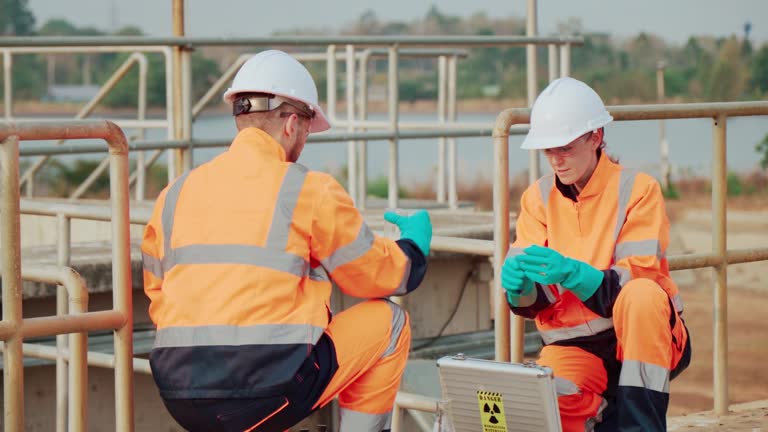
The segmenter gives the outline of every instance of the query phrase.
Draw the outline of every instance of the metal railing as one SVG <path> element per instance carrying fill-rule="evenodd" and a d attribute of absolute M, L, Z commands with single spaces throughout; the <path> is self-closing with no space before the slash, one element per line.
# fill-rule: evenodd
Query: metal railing
<path fill-rule="evenodd" d="M 10 432 L 20 432 L 24 430 L 23 342 L 25 338 L 76 333 L 71 336 L 69 385 L 78 399 L 71 404 L 69 420 L 70 430 L 85 430 L 86 396 L 84 358 L 85 332 L 97 330 L 114 330 L 115 403 L 116 431 L 133 431 L 133 317 L 131 291 L 128 191 L 128 146 L 124 134 L 115 124 L 105 121 L 75 121 L 63 123 L 46 123 L 21 125 L 10 123 L 0 125 L 0 174 L 2 198 L 0 210 L 0 220 L 2 240 L 2 320 L 0 324 L 0 340 L 4 341 L 3 369 L 4 377 L 4 429 Z M 104 139 L 109 150 L 112 241 L 112 272 L 113 310 L 86 313 L 87 293 L 75 274 L 65 267 L 22 269 L 20 243 L 19 141 L 52 139 Z M 69 315 L 23 319 L 21 278 L 62 283 L 68 291 L 72 307 Z M 57 385 L 64 381 L 57 376 Z M 57 374 L 63 371 L 57 366 Z"/>
<path fill-rule="evenodd" d="M 146 50 L 163 48 L 166 59 L 166 88 L 167 120 L 157 124 L 150 121 L 134 122 L 151 127 L 168 127 L 168 139 L 187 142 L 187 147 L 179 147 L 168 157 L 168 181 L 172 180 L 193 165 L 192 121 L 228 80 L 222 76 L 194 106 L 191 99 L 191 52 L 195 47 L 214 46 L 305 47 L 325 47 L 326 53 L 298 53 L 310 62 L 325 56 L 327 71 L 328 114 L 335 127 L 346 127 L 348 132 L 379 128 L 392 132 L 389 142 L 388 181 L 388 207 L 398 206 L 399 173 L 397 157 L 401 131 L 408 129 L 442 130 L 448 128 L 474 129 L 492 126 L 458 123 L 456 105 L 456 66 L 459 53 L 450 53 L 448 49 L 486 47 L 547 45 L 551 51 L 560 47 L 561 61 L 558 65 L 557 55 L 550 55 L 550 73 L 568 74 L 570 66 L 570 48 L 583 43 L 582 37 L 492 36 L 285 36 L 264 38 L 124 37 L 0 37 L 0 45 L 16 52 L 36 52 Z M 400 122 L 398 60 L 405 56 L 438 57 L 438 114 L 435 122 Z M 389 65 L 387 80 L 387 121 L 368 121 L 368 102 L 367 85 L 361 85 L 358 98 L 355 94 L 355 60 L 359 63 L 359 82 L 367 82 L 367 64 L 370 57 L 386 55 Z M 436 199 L 454 209 L 458 207 L 457 186 L 457 158 L 455 137 L 438 137 L 438 155 Z M 348 190 L 359 207 L 365 208 L 367 142 L 363 139 L 356 142 L 350 141 L 347 148 Z M 339 58 L 345 59 L 347 66 L 347 120 L 336 119 L 336 63 Z M 137 182 L 137 196 L 143 198 L 143 168 L 152 164 L 160 156 L 158 150 L 130 177 L 131 183 Z M 234 66 L 243 59 L 238 60 L 225 71 L 225 76 L 232 76 L 238 69 Z M 6 51 L 5 69 L 10 69 L 10 51 Z M 10 80 L 6 79 L 6 99 L 11 94 Z M 336 46 L 345 46 L 345 54 L 336 53 Z M 83 185 L 75 193 L 82 194 L 88 185 Z M 127 121 L 114 121 L 128 127 Z M 99 174 L 94 173 L 88 184 Z"/>
<path fill-rule="evenodd" d="M 757 248 L 737 250 L 727 250 L 726 202 L 727 169 L 726 160 L 726 126 L 728 117 L 768 115 L 768 102 L 735 102 L 731 103 L 705 103 L 613 106 L 607 108 L 616 121 L 704 118 L 712 118 L 713 147 L 712 200 L 713 227 L 712 234 L 712 253 L 683 255 L 669 257 L 670 270 L 710 267 L 714 269 L 714 406 L 716 414 L 724 414 L 728 411 L 727 376 L 727 264 L 768 260 L 768 248 Z M 494 151 L 494 179 L 493 192 L 494 214 L 494 238 L 495 244 L 494 259 L 496 360 L 521 362 L 523 358 L 523 318 L 515 316 L 511 319 L 499 277 L 501 266 L 509 246 L 509 205 L 508 140 L 510 126 L 526 124 L 530 121 L 530 109 L 508 109 L 498 115 L 493 133 Z"/>
<path fill-rule="evenodd" d="M 34 122 L 38 123 L 46 119 L 15 119 L 13 112 L 14 101 L 13 92 L 12 68 L 14 55 L 51 54 L 131 53 L 125 60 L 100 87 L 98 91 L 75 115 L 74 119 L 84 119 L 91 115 L 97 106 L 126 75 L 134 64 L 138 66 L 137 115 L 136 120 L 113 120 L 122 127 L 137 127 L 137 138 L 144 139 L 145 128 L 164 128 L 169 131 L 168 138 L 173 138 L 171 132 L 174 128 L 173 115 L 174 109 L 173 100 L 167 94 L 166 111 L 167 119 L 160 121 L 146 120 L 147 98 L 147 84 L 148 64 L 145 53 L 158 53 L 164 56 L 167 93 L 171 89 L 173 66 L 171 60 L 171 51 L 170 47 L 154 46 L 127 46 L 113 47 L 91 46 L 63 47 L 57 46 L 26 46 L 25 45 L 0 48 L 3 55 L 4 103 L 4 120 L 20 123 Z M 34 162 L 21 177 L 21 186 L 26 186 L 26 197 L 33 197 L 35 192 L 34 176 L 47 163 L 48 155 Z M 133 184 L 136 178 L 136 199 L 144 199 L 145 187 L 144 177 L 145 167 L 145 158 L 143 152 L 137 155 L 137 167 L 130 184 Z M 81 196 L 98 178 L 108 165 L 108 160 L 104 159 L 69 197 L 74 200 Z M 54 118 L 53 122 L 62 121 Z M 57 144 L 63 144 L 62 139 Z"/>

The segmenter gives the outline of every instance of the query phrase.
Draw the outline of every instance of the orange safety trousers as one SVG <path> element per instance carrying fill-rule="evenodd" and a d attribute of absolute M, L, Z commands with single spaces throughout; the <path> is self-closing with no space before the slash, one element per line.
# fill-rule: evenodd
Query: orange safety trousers
<path fill-rule="evenodd" d="M 382 299 L 365 301 L 335 315 L 326 330 L 334 344 L 338 363 L 338 369 L 316 403 L 315 408 L 324 406 L 338 396 L 340 408 L 341 432 L 378 432 L 390 428 L 392 410 L 409 354 L 411 338 L 410 322 L 406 312 L 392 302 Z"/>
<path fill-rule="evenodd" d="M 640 402 L 641 409 L 629 409 L 636 421 L 639 430 L 655 430 L 656 426 L 646 426 L 644 417 L 665 416 L 668 401 L 670 372 L 678 366 L 685 367 L 689 361 L 690 349 L 688 344 L 688 358 L 681 364 L 688 342 L 687 330 L 664 290 L 651 279 L 633 279 L 622 288 L 613 307 L 613 319 L 617 342 L 616 358 L 623 366 L 618 382 L 617 404 L 631 405 L 632 401 L 621 401 L 622 397 L 634 397 L 640 392 L 640 398 L 661 400 L 664 413 L 645 411 L 655 411 L 646 400 Z M 602 397 L 608 386 L 608 376 L 601 358 L 577 346 L 547 345 L 542 349 L 538 363 L 552 368 L 556 379 L 561 420 L 564 432 L 591 430 L 600 423 L 607 401 Z M 621 421 L 635 421 L 626 418 Z"/>

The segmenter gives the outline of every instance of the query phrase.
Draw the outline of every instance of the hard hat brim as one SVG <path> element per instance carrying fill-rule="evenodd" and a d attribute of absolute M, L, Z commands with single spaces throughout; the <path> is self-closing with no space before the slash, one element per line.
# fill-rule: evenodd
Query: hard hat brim
<path fill-rule="evenodd" d="M 277 92 L 269 92 L 272 94 L 286 98 L 296 100 L 310 105 L 315 113 L 315 116 L 312 120 L 312 124 L 310 128 L 310 133 L 322 132 L 330 129 L 331 125 L 327 117 L 321 107 L 299 98 L 294 97 L 296 96 Z M 240 93 L 255 93 L 264 92 L 264 89 L 234 89 L 230 88 L 223 94 L 223 100 L 231 105 L 236 95 Z"/>
<path fill-rule="evenodd" d="M 531 128 L 519 148 L 526 150 L 541 150 L 562 147 L 567 145 L 582 135 L 591 131 L 594 131 L 604 127 L 613 121 L 613 117 L 606 112 L 605 115 L 593 123 L 589 124 L 585 128 L 574 131 L 568 134 L 562 134 L 548 135 L 540 133 Z"/>

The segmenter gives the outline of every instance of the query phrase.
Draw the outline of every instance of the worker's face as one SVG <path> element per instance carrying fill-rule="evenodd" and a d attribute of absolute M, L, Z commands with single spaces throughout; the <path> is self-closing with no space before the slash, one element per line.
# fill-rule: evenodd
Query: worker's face
<path fill-rule="evenodd" d="M 289 162 L 296 162 L 302 152 L 309 134 L 311 120 L 306 117 L 296 113 L 285 113 L 284 121 L 283 133 L 286 144 L 286 157 Z"/>
<path fill-rule="evenodd" d="M 562 183 L 566 185 L 576 184 L 583 187 L 584 179 L 588 180 L 595 168 L 597 161 L 596 151 L 602 141 L 602 129 L 585 134 L 579 137 L 567 145 L 562 147 L 542 150 L 552 169 Z"/>

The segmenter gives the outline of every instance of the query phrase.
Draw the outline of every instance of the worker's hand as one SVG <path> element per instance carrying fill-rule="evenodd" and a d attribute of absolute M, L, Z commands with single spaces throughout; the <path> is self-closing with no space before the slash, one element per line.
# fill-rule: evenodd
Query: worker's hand
<path fill-rule="evenodd" d="M 526 276 L 535 282 L 543 284 L 559 284 L 574 293 L 579 299 L 583 301 L 591 297 L 603 281 L 604 276 L 603 272 L 581 261 L 565 257 L 553 249 L 536 245 L 525 248 L 523 255 L 518 255 L 517 259 Z"/>
<path fill-rule="evenodd" d="M 505 290 L 508 303 L 514 307 L 529 306 L 533 303 L 530 300 L 521 302 L 522 298 L 530 296 L 534 291 L 534 283 L 527 277 L 517 261 L 515 256 L 508 256 L 504 262 L 501 271 L 501 287 Z"/>
<path fill-rule="evenodd" d="M 411 239 L 422 252 L 425 256 L 429 255 L 432 236 L 432 226 L 429 215 L 426 210 L 421 209 L 408 216 L 404 216 L 390 211 L 384 213 L 384 219 L 388 222 L 397 225 L 400 231 L 400 239 Z"/>

